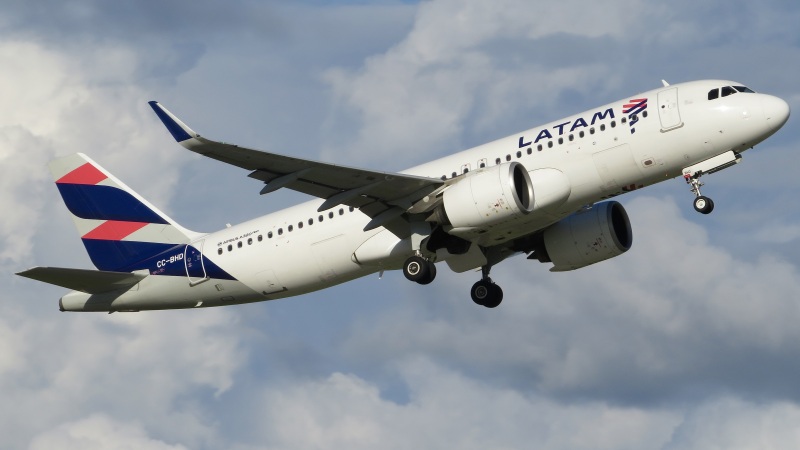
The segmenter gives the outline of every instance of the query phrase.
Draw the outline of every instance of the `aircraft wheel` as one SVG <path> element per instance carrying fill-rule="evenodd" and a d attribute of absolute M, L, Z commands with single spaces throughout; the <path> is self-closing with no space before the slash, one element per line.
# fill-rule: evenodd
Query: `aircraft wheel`
<path fill-rule="evenodd" d="M 488 308 L 495 308 L 500 305 L 503 299 L 503 292 L 499 285 L 492 283 L 490 286 L 490 299 L 484 302 L 484 306 Z"/>
<path fill-rule="evenodd" d="M 426 261 L 428 268 L 428 276 L 417 282 L 421 285 L 425 285 L 429 284 L 435 279 L 437 272 L 436 267 L 432 262 Z"/>
<path fill-rule="evenodd" d="M 489 279 L 483 279 L 474 284 L 471 290 L 471 298 L 476 304 L 490 308 L 495 308 L 502 302 L 503 296 L 503 290 Z"/>
<path fill-rule="evenodd" d="M 704 214 L 708 214 L 712 212 L 714 208 L 714 202 L 709 198 L 705 196 L 698 196 L 694 202 L 694 209 L 698 212 Z"/>
<path fill-rule="evenodd" d="M 432 263 L 431 264 L 423 258 L 415 255 L 410 257 L 404 262 L 403 269 L 403 274 L 408 280 L 419 283 L 430 277 L 431 278 L 429 282 L 432 281 L 432 277 L 430 276 Z"/>

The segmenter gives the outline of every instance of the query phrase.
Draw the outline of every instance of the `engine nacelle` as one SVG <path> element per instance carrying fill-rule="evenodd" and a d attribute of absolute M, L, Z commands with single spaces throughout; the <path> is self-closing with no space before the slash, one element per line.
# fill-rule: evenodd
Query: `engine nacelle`
<path fill-rule="evenodd" d="M 523 165 L 517 162 L 510 162 L 476 171 L 464 176 L 462 180 L 451 186 L 443 192 L 443 204 L 438 213 L 438 221 L 444 225 L 451 225 L 454 230 L 484 228 L 527 214 L 533 209 L 534 203 L 533 189 L 530 177 Z"/>
<path fill-rule="evenodd" d="M 621 204 L 615 201 L 597 203 L 589 209 L 576 213 L 545 229 L 543 234 L 544 254 L 537 252 L 540 261 L 546 262 L 550 261 L 555 264 L 551 271 L 566 271 L 578 269 L 620 255 L 630 249 L 632 242 L 632 233 L 631 226 L 627 213 Z"/>

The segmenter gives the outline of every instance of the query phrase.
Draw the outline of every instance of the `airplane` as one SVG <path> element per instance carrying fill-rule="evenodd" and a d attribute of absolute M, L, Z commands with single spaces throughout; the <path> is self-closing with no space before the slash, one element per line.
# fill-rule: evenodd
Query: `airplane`
<path fill-rule="evenodd" d="M 610 198 L 667 180 L 683 177 L 694 196 L 694 209 L 705 215 L 714 209 L 713 201 L 701 193 L 700 177 L 739 164 L 743 152 L 770 137 L 786 123 L 791 111 L 784 99 L 755 92 L 737 81 L 703 80 L 672 85 L 662 80 L 663 86 L 396 173 L 389 173 L 307 160 L 210 140 L 195 132 L 158 102 L 148 103 L 176 141 L 190 151 L 249 171 L 248 176 L 263 183 L 262 195 L 285 188 L 317 197 L 310 201 L 210 233 L 197 233 L 181 226 L 87 156 L 79 153 L 57 159 L 48 164 L 58 189 L 76 225 L 95 270 L 38 266 L 17 274 L 73 290 L 59 299 L 59 310 L 117 312 L 212 307 L 286 298 L 320 290 L 371 274 L 400 269 L 409 281 L 427 285 L 437 276 L 436 263 L 444 262 L 456 273 L 480 270 L 481 276 L 469 292 L 474 303 L 491 309 L 503 301 L 503 291 L 490 277 L 491 268 L 515 254 L 552 265 L 554 273 L 579 269 L 624 254 L 632 245 L 631 222 L 622 204 Z"/>

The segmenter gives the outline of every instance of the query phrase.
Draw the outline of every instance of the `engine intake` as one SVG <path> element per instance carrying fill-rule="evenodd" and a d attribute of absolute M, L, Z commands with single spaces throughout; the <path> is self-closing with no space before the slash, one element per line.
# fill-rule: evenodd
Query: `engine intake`
<path fill-rule="evenodd" d="M 461 228 L 466 231 L 481 228 L 485 229 L 513 218 L 527 214 L 534 208 L 534 193 L 530 177 L 523 165 L 517 162 L 510 162 L 472 172 L 443 192 L 443 205 L 434 213 L 434 220 L 446 226 L 451 226 L 456 235 Z"/>
<path fill-rule="evenodd" d="M 630 221 L 624 207 L 616 201 L 597 203 L 589 209 L 576 213 L 545 229 L 542 235 L 542 246 L 535 251 L 536 257 L 542 262 L 554 262 L 551 271 L 568 271 L 577 269 L 618 256 L 630 249 L 632 242 L 632 233 Z"/>

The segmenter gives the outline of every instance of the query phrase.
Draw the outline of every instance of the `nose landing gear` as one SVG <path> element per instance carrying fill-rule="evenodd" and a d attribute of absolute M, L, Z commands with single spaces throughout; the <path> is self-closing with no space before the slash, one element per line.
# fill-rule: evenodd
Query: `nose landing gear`
<path fill-rule="evenodd" d="M 691 185 L 691 192 L 695 194 L 694 209 L 703 214 L 708 214 L 712 212 L 714 208 L 714 202 L 709 198 L 701 194 L 700 188 L 704 184 L 698 180 L 702 175 L 716 172 L 735 165 L 741 161 L 741 155 L 732 151 L 728 151 L 719 155 L 683 169 L 683 175 L 686 182 Z"/>
<path fill-rule="evenodd" d="M 704 184 L 698 180 L 702 173 L 702 172 L 696 174 L 686 173 L 684 176 L 686 182 L 692 186 L 691 190 L 696 196 L 694 203 L 694 209 L 698 212 L 704 214 L 708 214 L 712 212 L 714 208 L 714 202 L 708 197 L 701 195 L 700 188 Z"/>

